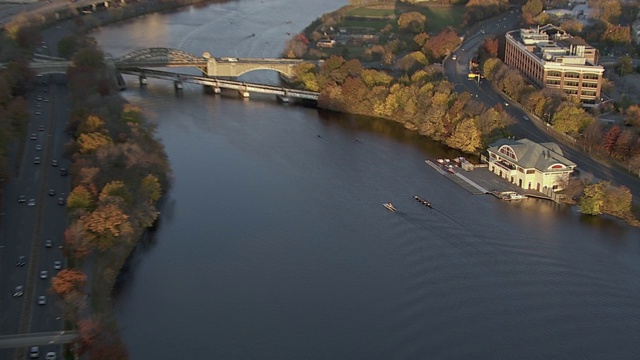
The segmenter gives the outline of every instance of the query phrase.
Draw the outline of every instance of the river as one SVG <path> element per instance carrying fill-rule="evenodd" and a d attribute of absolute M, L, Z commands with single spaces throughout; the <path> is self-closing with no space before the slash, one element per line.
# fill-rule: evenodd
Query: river
<path fill-rule="evenodd" d="M 186 85 L 182 95 L 175 95 L 171 83 L 153 81 L 143 90 L 130 76 L 124 97 L 141 106 L 156 125 L 174 171 L 173 185 L 162 206 L 162 219 L 156 232 L 136 253 L 115 296 L 117 315 L 132 359 L 332 359 L 547 358 L 614 359 L 635 358 L 640 351 L 640 231 L 614 219 L 584 217 L 573 207 L 530 199 L 511 204 L 486 195 L 472 195 L 424 164 L 424 159 L 443 156 L 444 149 L 390 122 L 324 112 L 300 106 L 282 105 L 267 97 L 253 96 L 250 100 L 208 95 L 195 85 Z M 175 47 L 198 55 L 208 51 L 215 56 L 250 57 L 278 57 L 287 38 L 321 15 L 347 3 L 343 0 L 242 0 L 144 17 L 99 29 L 93 34 L 106 51 L 116 57 L 144 47 Z M 261 71 L 243 77 L 253 81 L 274 82 L 275 74 Z M 431 201 L 434 210 L 418 205 L 412 198 L 415 193 Z M 391 200 L 399 210 L 392 214 L 381 205 Z"/>

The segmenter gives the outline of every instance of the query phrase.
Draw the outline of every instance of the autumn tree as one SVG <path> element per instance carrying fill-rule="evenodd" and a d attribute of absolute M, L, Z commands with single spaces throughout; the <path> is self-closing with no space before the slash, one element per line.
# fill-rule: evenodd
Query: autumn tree
<path fill-rule="evenodd" d="M 102 146 L 112 143 L 112 139 L 107 135 L 97 132 L 90 133 L 84 133 L 79 135 L 77 141 L 78 146 L 81 153 L 87 153 L 92 152 L 96 150 Z"/>
<path fill-rule="evenodd" d="M 611 24 L 615 24 L 619 23 L 619 20 L 622 13 L 622 8 L 621 4 L 619 0 L 590 0 L 589 3 L 590 8 L 593 9 L 592 17 Z"/>
<path fill-rule="evenodd" d="M 568 33 L 569 33 L 575 36 L 576 35 L 580 34 L 583 32 L 583 28 L 584 26 L 582 22 L 576 19 L 570 19 L 563 21 L 560 25 L 561 28 Z"/>
<path fill-rule="evenodd" d="M 398 28 L 401 32 L 407 32 L 417 34 L 423 32 L 426 28 L 426 23 L 427 19 L 424 15 L 419 12 L 415 11 L 405 12 L 400 15 L 397 20 Z"/>
<path fill-rule="evenodd" d="M 461 41 L 459 36 L 453 28 L 448 27 L 432 38 L 427 41 L 421 50 L 433 61 L 439 61 L 460 45 Z"/>
<path fill-rule="evenodd" d="M 626 44 L 630 43 L 631 39 L 631 32 L 629 26 L 613 25 L 609 25 L 602 35 L 600 40 L 606 43 L 617 45 L 615 44 Z"/>
<path fill-rule="evenodd" d="M 87 275 L 79 270 L 73 269 L 63 269 L 56 274 L 51 280 L 51 288 L 54 293 L 62 297 L 72 292 L 82 292 L 86 283 L 87 279 Z"/>
<path fill-rule="evenodd" d="M 83 224 L 80 220 L 74 220 L 67 228 L 64 233 L 64 251 L 66 256 L 72 257 L 75 259 L 82 259 L 91 253 L 91 247 L 94 237 L 93 235 L 87 232 Z"/>
<path fill-rule="evenodd" d="M 607 153 L 612 154 L 616 146 L 618 139 L 619 138 L 621 133 L 621 129 L 619 126 L 615 125 L 615 126 L 611 127 L 604 137 L 603 140 L 603 147 Z"/>
<path fill-rule="evenodd" d="M 543 8 L 543 4 L 541 0 L 528 0 L 522 7 L 522 16 L 526 23 L 533 23 L 532 19 L 542 12 Z"/>
<path fill-rule="evenodd" d="M 633 126 L 640 126 L 640 106 L 637 104 L 633 104 L 626 109 L 625 114 L 625 124 L 627 124 Z"/>

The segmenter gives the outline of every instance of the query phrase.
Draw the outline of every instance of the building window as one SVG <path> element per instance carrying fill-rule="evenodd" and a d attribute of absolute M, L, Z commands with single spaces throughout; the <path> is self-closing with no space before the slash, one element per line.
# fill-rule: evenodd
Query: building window
<path fill-rule="evenodd" d="M 533 169 L 527 169 L 526 172 L 526 174 L 535 174 L 535 170 Z"/>
<path fill-rule="evenodd" d="M 499 152 L 503 154 L 512 159 L 517 160 L 516 154 L 513 151 L 509 146 L 503 146 L 499 148 Z"/>

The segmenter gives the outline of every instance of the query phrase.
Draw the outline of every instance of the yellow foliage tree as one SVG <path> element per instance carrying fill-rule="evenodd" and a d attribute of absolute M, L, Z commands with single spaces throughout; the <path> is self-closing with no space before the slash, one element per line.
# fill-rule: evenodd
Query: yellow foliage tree
<path fill-rule="evenodd" d="M 107 135 L 101 133 L 95 132 L 90 133 L 82 134 L 78 137 L 77 141 L 79 148 L 80 153 L 88 153 L 92 152 L 96 150 L 102 146 L 112 143 L 112 139 Z"/>

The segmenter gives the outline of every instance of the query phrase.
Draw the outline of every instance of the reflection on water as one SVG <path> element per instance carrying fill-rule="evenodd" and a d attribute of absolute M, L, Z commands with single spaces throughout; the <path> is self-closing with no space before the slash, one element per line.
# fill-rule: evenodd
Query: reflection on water
<path fill-rule="evenodd" d="M 638 231 L 612 219 L 581 216 L 574 207 L 533 199 L 506 203 L 488 195 L 472 195 L 424 164 L 424 159 L 457 155 L 393 122 L 283 105 L 262 96 L 246 100 L 204 94 L 198 86 L 187 86 L 181 96 L 174 95 L 171 83 L 153 82 L 145 89 L 137 89 L 136 79 L 126 79 L 132 83 L 125 95 L 149 113 L 167 150 L 176 179 L 162 206 L 162 219 L 155 233 L 134 257 L 117 299 L 118 316 L 133 359 L 181 359 L 196 354 L 201 357 L 231 359 L 279 359 L 572 358 L 633 358 L 640 350 L 640 256 Z M 285 0 L 262 2 L 247 0 L 143 19 L 103 29 L 95 36 L 112 54 L 126 53 L 127 48 L 177 44 L 194 53 L 215 46 L 231 55 L 276 56 L 288 19 L 298 19 L 300 6 L 320 14 L 326 10 L 320 2 L 306 1 L 301 6 Z M 237 27 L 243 25 L 257 37 L 238 41 Z M 150 23 L 161 30 L 162 39 L 141 31 Z M 421 205 L 412 198 L 417 194 L 429 200 L 434 209 Z M 389 212 L 381 204 L 390 200 L 399 211 Z M 259 10 L 268 5 L 271 17 Z"/>

